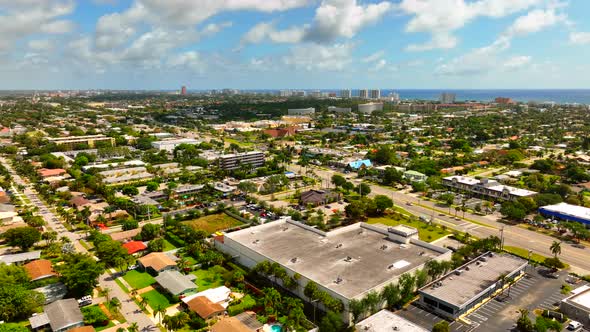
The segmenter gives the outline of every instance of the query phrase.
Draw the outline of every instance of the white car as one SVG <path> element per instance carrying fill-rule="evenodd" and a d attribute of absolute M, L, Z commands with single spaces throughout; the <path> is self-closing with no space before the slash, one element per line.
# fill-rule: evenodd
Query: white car
<path fill-rule="evenodd" d="M 579 322 L 575 321 L 570 321 L 570 322 L 567 327 L 567 330 L 574 331 L 575 331 L 579 330 L 582 326 L 583 325 Z"/>

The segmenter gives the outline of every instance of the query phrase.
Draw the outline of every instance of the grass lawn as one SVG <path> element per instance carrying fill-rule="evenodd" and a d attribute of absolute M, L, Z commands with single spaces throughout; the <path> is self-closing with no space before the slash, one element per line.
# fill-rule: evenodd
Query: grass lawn
<path fill-rule="evenodd" d="M 529 251 L 526 249 L 517 247 L 509 246 L 504 246 L 504 251 L 505 251 L 514 255 L 526 259 L 528 259 Z M 535 261 L 540 263 L 544 261 L 548 257 L 539 254 L 533 253 L 532 253 L 530 257 L 532 261 Z M 567 267 L 567 263 L 563 263 L 566 264 L 566 269 Z"/>
<path fill-rule="evenodd" d="M 149 306 L 153 309 L 155 310 L 158 306 L 159 305 L 165 308 L 166 308 L 172 305 L 172 304 L 168 299 L 168 298 L 154 289 L 140 295 L 147 301 Z"/>
<path fill-rule="evenodd" d="M 96 326 L 95 329 L 97 331 L 101 331 L 111 327 L 115 326 L 114 322 L 113 321 L 109 321 L 109 323 L 107 325 L 103 326 Z"/>
<path fill-rule="evenodd" d="M 163 252 L 171 250 L 176 249 L 176 246 L 175 246 L 169 242 L 165 239 L 164 240 L 164 247 L 163 251 L 165 251 Z"/>
<path fill-rule="evenodd" d="M 229 216 L 224 213 L 215 214 L 206 216 L 196 219 L 183 222 L 196 229 L 204 230 L 207 234 L 211 234 L 217 231 L 237 226 L 244 224 L 243 223 Z"/>
<path fill-rule="evenodd" d="M 131 270 L 126 273 L 123 277 L 126 282 L 133 288 L 137 289 L 141 289 L 151 285 L 156 282 L 154 278 L 146 272 L 142 272 L 135 270 Z"/>
<path fill-rule="evenodd" d="M 444 230 L 440 227 L 435 225 L 428 225 L 427 223 L 417 220 L 399 220 L 387 217 L 380 217 L 378 218 L 369 218 L 367 222 L 370 224 L 383 224 L 389 226 L 396 226 L 401 224 L 416 228 L 419 232 L 419 238 L 424 241 L 431 242 L 440 238 L 447 235 L 451 234 L 451 232 Z"/>
<path fill-rule="evenodd" d="M 203 269 L 191 272 L 193 274 L 197 276 L 197 278 L 195 281 L 198 287 L 198 291 L 200 292 L 207 289 L 218 287 L 224 285 L 224 281 L 222 277 L 227 271 L 226 269 L 220 266 L 214 266 L 208 269 Z"/>

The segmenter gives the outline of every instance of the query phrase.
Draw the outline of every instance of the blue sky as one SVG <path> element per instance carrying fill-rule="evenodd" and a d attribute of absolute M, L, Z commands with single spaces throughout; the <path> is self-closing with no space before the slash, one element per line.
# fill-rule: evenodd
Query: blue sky
<path fill-rule="evenodd" d="M 314 88 L 590 88 L 590 21 L 586 18 L 590 10 L 590 1 L 582 0 L 236 0 L 0 0 L 0 89 L 176 89 L 182 85 L 195 89 L 224 88 L 255 89 Z"/>

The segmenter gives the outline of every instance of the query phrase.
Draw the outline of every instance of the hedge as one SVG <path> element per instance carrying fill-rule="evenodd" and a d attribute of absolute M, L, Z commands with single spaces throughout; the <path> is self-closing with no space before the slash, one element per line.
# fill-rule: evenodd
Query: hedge
<path fill-rule="evenodd" d="M 256 301 L 249 295 L 247 295 L 242 298 L 238 304 L 229 306 L 228 309 L 228 313 L 230 316 L 234 316 L 252 308 L 256 305 Z"/>

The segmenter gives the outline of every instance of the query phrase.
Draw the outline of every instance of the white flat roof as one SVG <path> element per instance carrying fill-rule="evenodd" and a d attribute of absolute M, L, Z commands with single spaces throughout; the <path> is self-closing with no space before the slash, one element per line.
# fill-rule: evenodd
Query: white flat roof
<path fill-rule="evenodd" d="M 541 209 L 562 214 L 579 218 L 586 219 L 590 220 L 590 208 L 588 208 L 576 205 L 572 205 L 567 203 L 560 203 L 558 204 L 545 206 L 541 207 Z"/>
<path fill-rule="evenodd" d="M 444 180 L 452 181 L 453 179 L 457 179 L 457 182 L 460 183 L 468 185 L 474 185 L 480 183 L 480 180 L 476 179 L 477 178 L 458 176 L 448 176 L 450 177 L 445 177 Z"/>
<path fill-rule="evenodd" d="M 573 295 L 563 301 L 570 302 L 571 302 L 579 305 L 589 310 L 590 310 L 590 288 L 588 285 L 584 285 L 572 291 Z"/>
<path fill-rule="evenodd" d="M 406 332 L 427 332 L 428 330 L 387 310 L 382 310 L 356 324 L 357 331 L 382 332 L 389 332 L 393 331 Z"/>

